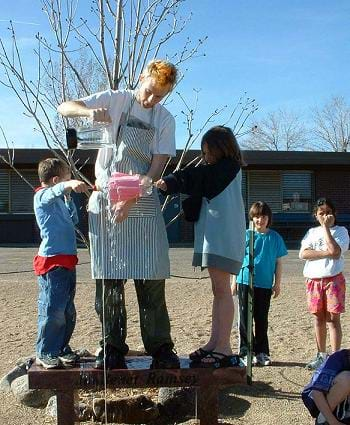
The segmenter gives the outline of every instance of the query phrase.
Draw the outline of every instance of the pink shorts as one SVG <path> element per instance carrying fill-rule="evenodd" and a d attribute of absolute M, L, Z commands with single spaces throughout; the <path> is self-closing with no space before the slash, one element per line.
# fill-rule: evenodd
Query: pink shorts
<path fill-rule="evenodd" d="M 346 293 L 345 279 L 342 273 L 340 273 L 332 277 L 308 279 L 306 281 L 306 288 L 308 309 L 311 313 L 326 312 L 339 314 L 345 312 L 345 291 Z"/>

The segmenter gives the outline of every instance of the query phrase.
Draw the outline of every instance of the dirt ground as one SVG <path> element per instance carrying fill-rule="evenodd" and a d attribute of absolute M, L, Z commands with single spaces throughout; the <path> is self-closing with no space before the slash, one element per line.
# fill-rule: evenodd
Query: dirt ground
<path fill-rule="evenodd" d="M 303 366 L 314 356 L 315 350 L 312 320 L 306 309 L 302 271 L 302 263 L 297 257 L 297 251 L 290 251 L 284 265 L 282 293 L 280 297 L 272 302 L 270 317 L 270 343 L 273 366 L 253 369 L 253 386 L 236 386 L 224 389 L 220 395 L 220 416 L 225 424 L 263 424 L 267 425 L 308 424 L 313 423 L 302 404 L 300 394 L 303 387 L 309 380 L 311 375 Z M 36 335 L 36 309 L 37 289 L 35 277 L 31 271 L 31 264 L 36 248 L 0 248 L 0 276 L 1 298 L 0 307 L 1 329 L 0 352 L 0 377 L 13 368 L 18 358 L 33 355 Z M 205 342 L 209 334 L 211 305 L 212 298 L 209 279 L 206 272 L 195 271 L 191 266 L 192 248 L 173 248 L 170 253 L 173 277 L 167 283 L 167 300 L 172 328 L 172 334 L 178 353 L 184 356 Z M 94 284 L 90 277 L 89 260 L 87 250 L 81 250 L 79 257 L 82 264 L 78 266 L 78 280 L 76 302 L 78 314 L 78 323 L 71 343 L 74 348 L 86 348 L 94 353 L 100 336 L 100 326 L 94 311 Z M 44 411 L 22 407 L 12 395 L 0 395 L 0 425 L 28 425 L 55 424 L 55 420 L 45 416 Z M 131 280 L 126 291 L 128 310 L 128 343 L 131 349 L 142 349 L 139 327 L 136 297 Z M 350 347 L 350 321 L 348 312 L 343 315 L 343 347 Z M 237 333 L 235 329 L 232 333 L 232 346 L 237 348 Z M 350 261 L 346 261 L 346 276 L 350 278 Z"/>

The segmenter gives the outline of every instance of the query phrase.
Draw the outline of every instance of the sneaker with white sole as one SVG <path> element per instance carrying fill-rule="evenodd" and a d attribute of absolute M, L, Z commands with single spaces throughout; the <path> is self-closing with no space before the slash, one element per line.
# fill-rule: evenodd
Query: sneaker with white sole
<path fill-rule="evenodd" d="M 247 366 L 248 362 L 248 356 L 246 355 L 242 357 L 241 356 L 241 360 L 244 366 Z M 257 362 L 257 358 L 254 354 L 252 357 L 252 365 L 255 366 L 257 365 L 258 361 Z"/>
<path fill-rule="evenodd" d="M 62 365 L 67 365 L 72 366 L 76 364 L 80 359 L 80 357 L 76 352 L 72 351 L 68 351 L 59 355 L 59 360 L 64 364 Z"/>
<path fill-rule="evenodd" d="M 311 370 L 315 370 L 319 368 L 326 359 L 327 357 L 328 356 L 319 352 L 318 352 L 315 358 L 306 365 L 306 369 Z"/>
<path fill-rule="evenodd" d="M 256 357 L 257 363 L 258 365 L 263 366 L 268 366 L 272 364 L 270 356 L 265 353 L 258 353 Z"/>
<path fill-rule="evenodd" d="M 36 364 L 37 364 L 44 367 L 46 369 L 60 368 L 60 361 L 58 357 L 59 356 L 44 355 L 40 357 L 37 357 L 36 360 Z"/>
<path fill-rule="evenodd" d="M 328 423 L 326 419 L 322 413 L 320 412 L 315 421 L 315 425 L 328 425 Z"/>

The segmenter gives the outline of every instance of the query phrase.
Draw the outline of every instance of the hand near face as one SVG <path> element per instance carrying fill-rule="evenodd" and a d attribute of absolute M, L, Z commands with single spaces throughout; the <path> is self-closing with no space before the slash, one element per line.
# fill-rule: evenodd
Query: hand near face
<path fill-rule="evenodd" d="M 327 227 L 329 228 L 333 226 L 335 222 L 335 218 L 334 215 L 330 214 L 322 216 L 322 217 L 320 221 L 321 226 Z"/>

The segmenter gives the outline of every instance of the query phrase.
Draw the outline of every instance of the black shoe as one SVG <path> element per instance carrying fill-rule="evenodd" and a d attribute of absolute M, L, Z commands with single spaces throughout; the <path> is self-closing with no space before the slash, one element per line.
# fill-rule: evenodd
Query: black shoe
<path fill-rule="evenodd" d="M 153 359 L 149 369 L 175 369 L 180 368 L 180 362 L 178 357 L 176 353 L 172 347 L 168 344 L 164 344 L 152 355 Z"/>
<path fill-rule="evenodd" d="M 106 357 L 104 362 L 104 352 L 103 347 L 100 351 L 96 358 L 94 367 L 97 369 L 103 369 L 106 364 L 106 369 L 110 370 L 111 369 L 128 369 L 126 364 L 124 355 L 119 352 L 116 348 L 108 344 L 105 346 Z"/>
<path fill-rule="evenodd" d="M 60 355 L 59 353 L 59 358 L 62 363 L 63 366 L 68 366 L 72 367 L 73 366 L 80 360 L 80 356 L 68 346 L 65 350 L 64 349 Z"/>

